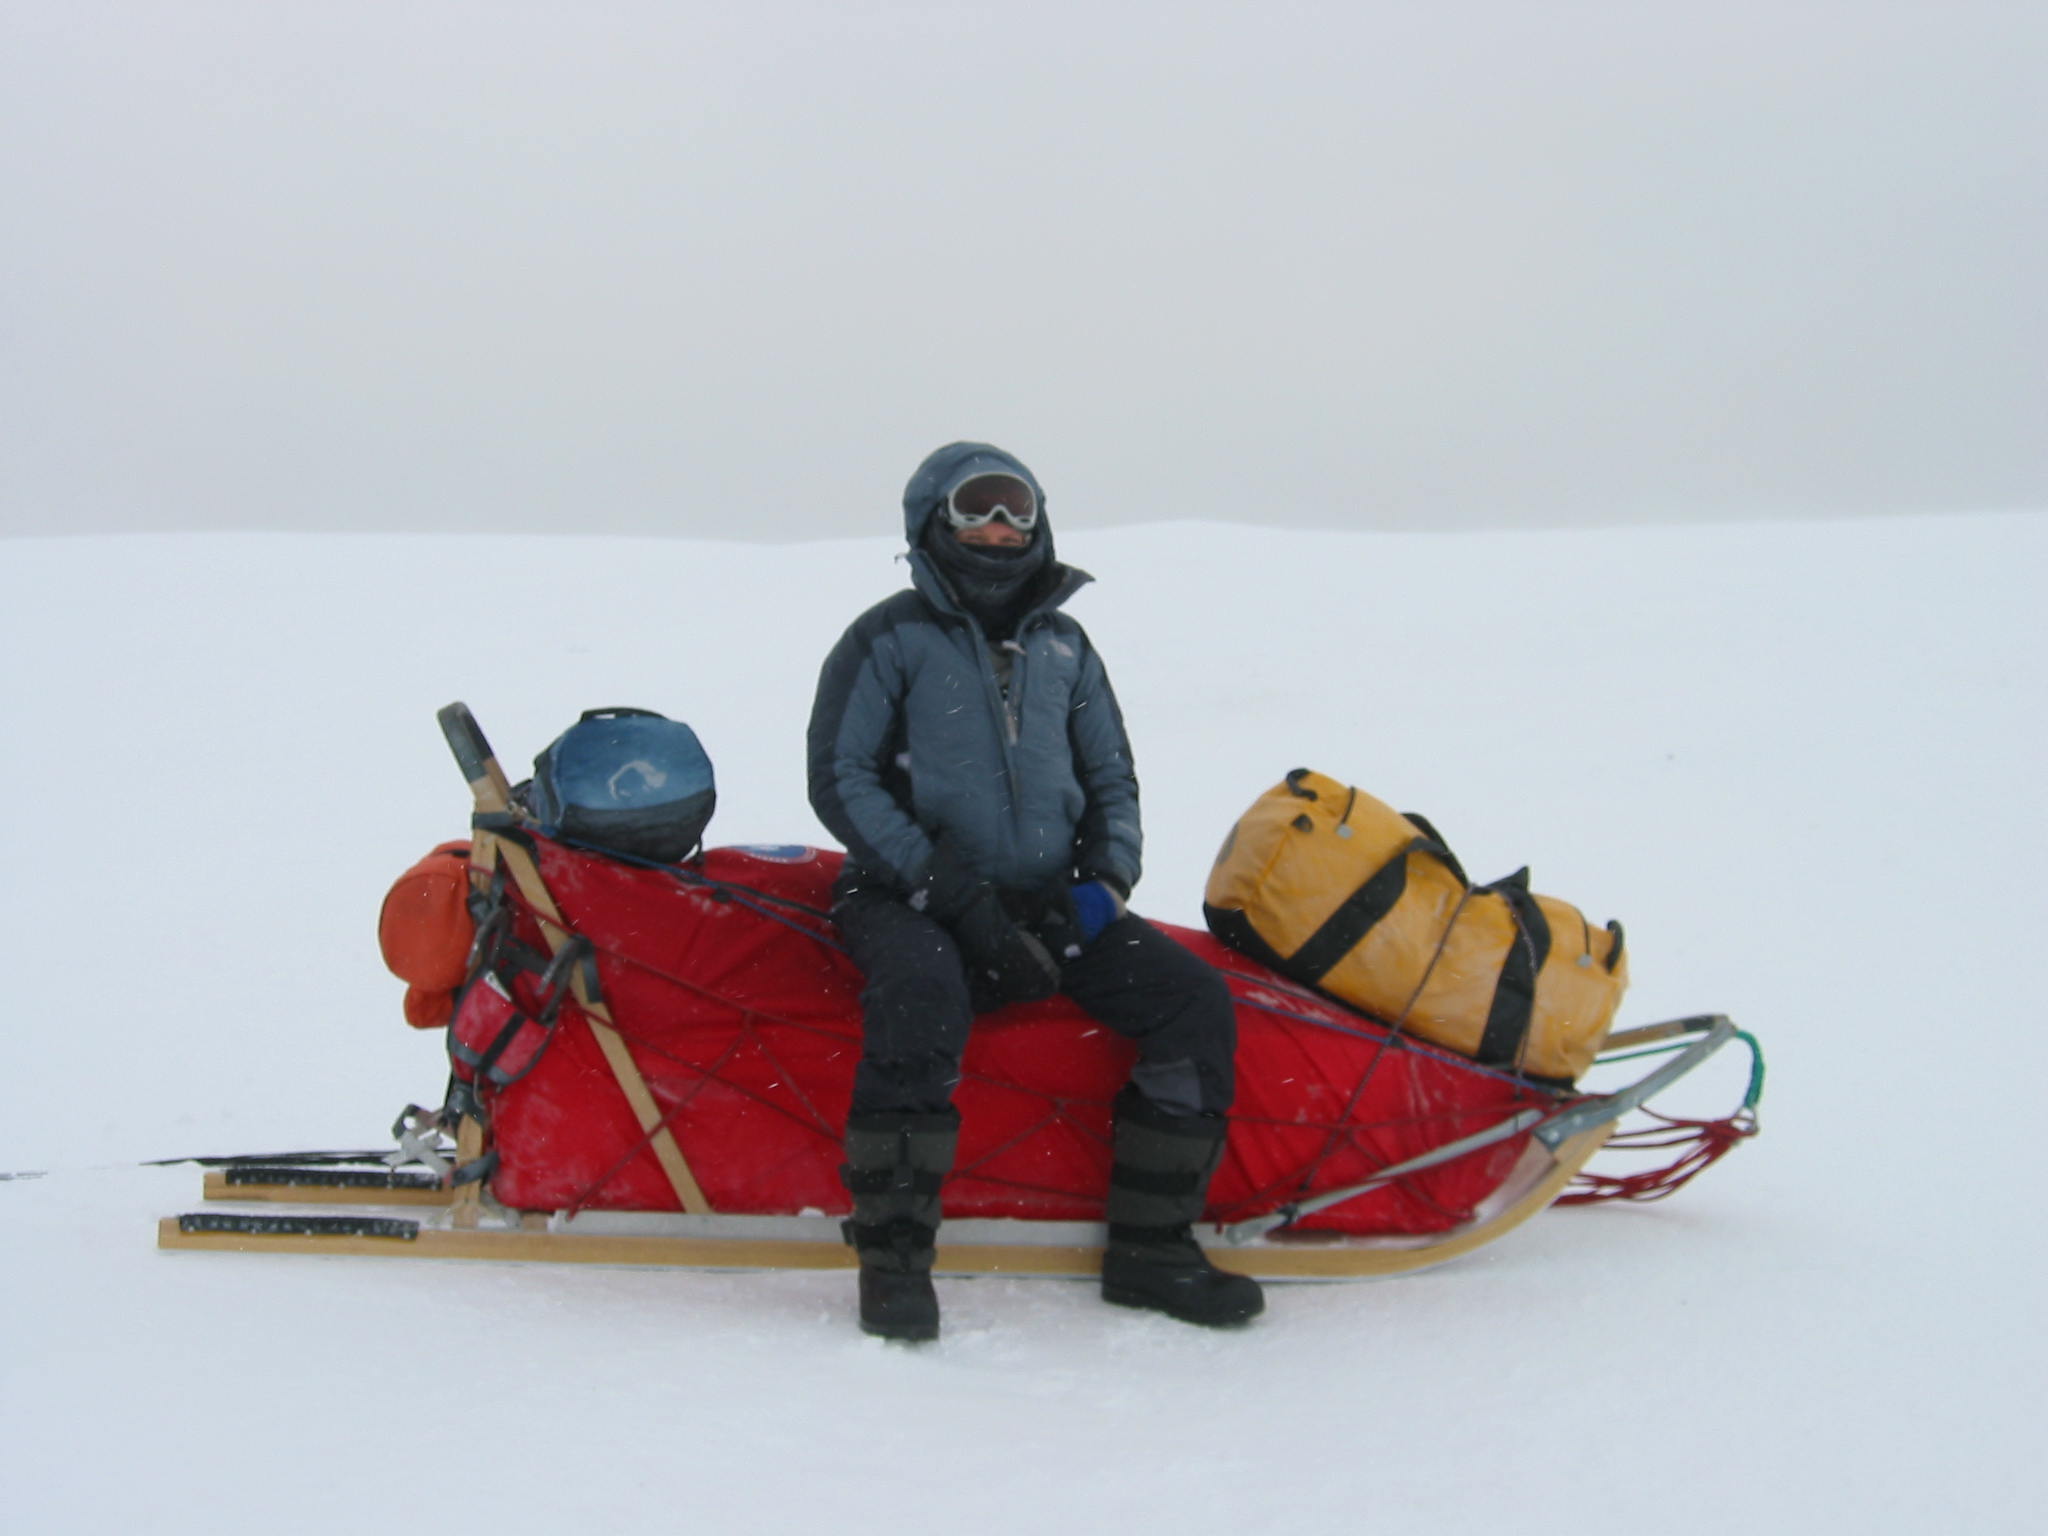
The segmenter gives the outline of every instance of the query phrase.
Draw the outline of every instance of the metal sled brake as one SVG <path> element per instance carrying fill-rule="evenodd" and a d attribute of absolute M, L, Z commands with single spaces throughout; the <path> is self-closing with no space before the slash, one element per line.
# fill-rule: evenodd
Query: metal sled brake
<path fill-rule="evenodd" d="M 505 904 L 485 930 L 526 943 L 526 971 L 507 982 L 516 1003 L 551 1020 L 535 1063 L 496 1087 L 479 1067 L 439 1114 L 408 1113 L 397 1152 L 210 1159 L 205 1210 L 162 1220 L 161 1248 L 747 1269 L 852 1267 L 840 1234 L 837 1136 L 858 1043 L 857 975 L 836 951 L 816 903 L 830 872 L 814 850 L 716 850 L 692 870 L 631 868 L 541 839 L 515 814 L 506 780 L 465 708 L 451 705 L 441 722 L 477 801 L 470 866 L 478 894 Z M 1615 1134 L 1622 1116 L 1741 1035 L 1718 1014 L 1647 1026 L 1611 1037 L 1606 1059 L 1656 1052 L 1670 1059 L 1622 1092 L 1591 1094 L 1478 1066 L 1334 1004 L 1190 932 L 1168 929 L 1223 971 L 1240 1016 L 1240 1089 L 1230 1146 L 1201 1235 L 1219 1265 L 1268 1279 L 1389 1275 L 1447 1261 L 1495 1239 L 1552 1203 L 1667 1194 L 1751 1130 L 1760 1073 L 1737 1116 Z M 962 1087 L 963 1139 L 936 1261 L 940 1273 L 1087 1276 L 1099 1266 L 1107 1106 L 1128 1065 L 1082 1014 L 1060 1001 L 977 1026 Z M 1608 1144 L 1683 1151 L 1674 1163 L 1624 1177 L 1589 1173 L 1586 1161 Z"/>

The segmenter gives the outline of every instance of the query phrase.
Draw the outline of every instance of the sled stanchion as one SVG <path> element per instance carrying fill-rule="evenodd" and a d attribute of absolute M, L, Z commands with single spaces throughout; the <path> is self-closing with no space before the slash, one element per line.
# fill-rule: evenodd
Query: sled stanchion
<path fill-rule="evenodd" d="M 706 1214 L 712 1211 L 608 1009 L 589 984 L 582 966 L 571 973 L 571 990 L 674 1193 L 686 1213 Z M 550 952 L 557 955 L 573 941 L 567 924 L 541 877 L 534 856 L 518 842 L 479 826 L 473 833 L 473 857 L 485 882 L 501 863 L 538 919 Z M 471 786 L 479 816 L 502 816 L 512 809 L 509 783 L 468 707 L 458 701 L 445 707 L 436 715 L 451 750 Z M 481 1191 L 471 1185 L 457 1191 L 457 1224 L 475 1225 Z M 481 1127 L 475 1154 L 481 1155 Z"/>
<path fill-rule="evenodd" d="M 454 1186 L 451 1199 L 452 1219 L 455 1226 L 462 1228 L 475 1228 L 481 1221 L 483 1180 L 471 1180 Z M 456 1163 L 458 1168 L 468 1165 L 484 1154 L 484 1127 L 474 1114 L 465 1114 L 458 1125 L 456 1140 Z"/>

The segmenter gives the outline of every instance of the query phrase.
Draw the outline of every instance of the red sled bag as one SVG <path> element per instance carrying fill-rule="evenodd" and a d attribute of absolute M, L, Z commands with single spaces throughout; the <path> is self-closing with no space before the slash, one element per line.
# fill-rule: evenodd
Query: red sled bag
<path fill-rule="evenodd" d="M 712 848 L 696 866 L 638 867 L 532 836 L 532 853 L 565 929 L 590 944 L 590 973 L 666 1131 L 672 1135 L 712 1211 L 729 1214 L 845 1214 L 840 1145 L 861 1045 L 860 974 L 839 946 L 826 911 L 842 856 L 809 848 Z M 1210 1187 L 1209 1220 L 1235 1222 L 1371 1179 L 1382 1170 L 1495 1126 L 1527 1107 L 1554 1108 L 1555 1092 L 1417 1040 L 1296 985 L 1195 930 L 1158 925 L 1222 973 L 1237 1007 L 1239 1088 L 1225 1157 Z M 548 1000 L 560 987 L 519 968 L 501 1001 L 475 997 L 476 1021 L 461 1032 L 497 1159 L 490 1189 L 505 1206 L 526 1211 L 681 1209 L 680 1201 L 589 1020 L 573 997 Z M 1130 1072 L 1133 1048 L 1061 997 L 977 1019 L 954 1101 L 963 1116 L 958 1159 L 944 1190 L 945 1216 L 1101 1220 L 1111 1158 L 1111 1102 Z M 1508 1181 L 1529 1143 L 1526 1131 L 1390 1181 L 1301 1219 L 1293 1230 L 1368 1236 L 1437 1234 L 1465 1226 Z M 540 956 L 562 929 L 542 922 L 514 883 L 504 888 L 510 943 Z M 522 1014 L 525 1019 L 487 1068 L 487 1050 Z"/>
<path fill-rule="evenodd" d="M 552 1039 L 558 1022 L 558 1009 L 550 1008 L 539 1018 L 523 1010 L 495 971 L 484 970 L 464 990 L 450 1026 L 448 1045 L 453 1071 L 461 1081 L 474 1083 L 480 1078 L 501 1089 L 521 1080 L 532 1070 Z"/>
<path fill-rule="evenodd" d="M 533 1069 L 554 1038 L 574 968 L 587 965 L 591 946 L 578 937 L 546 962 L 511 938 L 503 919 L 489 923 L 479 969 L 463 991 L 449 1030 L 448 1048 L 455 1077 L 468 1084 L 484 1083 L 502 1089 L 520 1081 Z"/>

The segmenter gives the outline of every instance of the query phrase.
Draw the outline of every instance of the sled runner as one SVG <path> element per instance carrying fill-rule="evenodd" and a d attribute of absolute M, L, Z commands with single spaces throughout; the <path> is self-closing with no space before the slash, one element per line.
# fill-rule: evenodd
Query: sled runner
<path fill-rule="evenodd" d="M 208 1210 L 163 1221 L 161 1247 L 757 1268 L 853 1266 L 838 1227 L 847 1210 L 838 1148 L 859 1049 L 859 975 L 837 946 L 825 911 L 839 855 L 808 848 L 712 849 L 688 865 L 624 858 L 545 836 L 521 809 L 468 710 L 451 704 L 441 722 L 477 801 L 468 861 L 476 938 L 448 1031 L 456 1080 L 441 1112 L 410 1111 L 397 1129 L 402 1147 L 382 1160 L 231 1159 L 207 1176 Z M 1238 1011 L 1240 1092 L 1201 1236 L 1219 1265 L 1266 1278 L 1328 1278 L 1396 1273 L 1441 1262 L 1495 1239 L 1559 1198 L 1652 1198 L 1690 1177 L 1753 1127 L 1749 1104 L 1723 1122 L 1663 1122 L 1646 1146 L 1681 1149 L 1671 1164 L 1571 1190 L 1621 1118 L 1739 1034 L 1717 1015 L 1617 1034 L 1608 1051 L 1672 1050 L 1668 1062 L 1621 1093 L 1585 1093 L 1457 1056 L 1284 978 L 1200 932 L 1159 925 L 1222 973 Z M 1059 998 L 1003 1010 L 976 1023 L 957 1097 L 963 1129 L 936 1262 L 940 1273 L 1091 1274 L 1099 1263 L 1111 1100 L 1129 1070 L 1129 1047 Z"/>

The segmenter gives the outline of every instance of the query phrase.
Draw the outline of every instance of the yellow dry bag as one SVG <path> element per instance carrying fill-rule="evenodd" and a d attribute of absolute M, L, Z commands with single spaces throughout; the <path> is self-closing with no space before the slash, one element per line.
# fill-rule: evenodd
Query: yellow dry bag
<path fill-rule="evenodd" d="M 1427 819 L 1397 812 L 1365 793 L 1307 769 L 1298 769 L 1256 801 L 1227 837 L 1209 878 L 1203 910 L 1218 938 L 1280 971 L 1413 1033 L 1485 1063 L 1545 1079 L 1572 1082 L 1590 1066 L 1612 1024 L 1628 975 L 1620 924 L 1594 928 L 1572 904 L 1529 891 L 1527 870 L 1475 887 Z"/>

